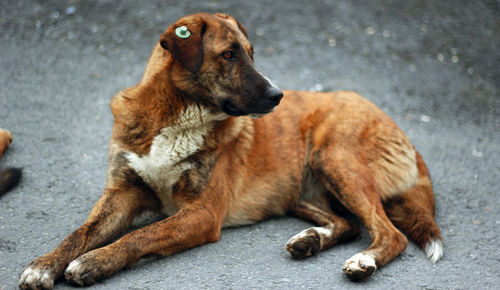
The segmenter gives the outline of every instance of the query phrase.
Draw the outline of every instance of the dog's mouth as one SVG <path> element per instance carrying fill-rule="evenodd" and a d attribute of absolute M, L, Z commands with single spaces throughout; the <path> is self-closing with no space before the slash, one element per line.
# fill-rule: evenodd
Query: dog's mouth
<path fill-rule="evenodd" d="M 222 108 L 223 112 L 231 116 L 244 116 L 248 115 L 254 118 L 259 118 L 267 114 L 273 112 L 276 106 L 275 105 L 271 106 L 262 107 L 243 110 L 239 108 L 230 101 L 228 100 L 227 100 L 222 103 Z"/>
<path fill-rule="evenodd" d="M 233 116 L 240 116 L 248 114 L 246 113 L 242 110 L 236 107 L 233 103 L 228 100 L 225 100 L 222 105 L 222 110 L 227 114 Z"/>

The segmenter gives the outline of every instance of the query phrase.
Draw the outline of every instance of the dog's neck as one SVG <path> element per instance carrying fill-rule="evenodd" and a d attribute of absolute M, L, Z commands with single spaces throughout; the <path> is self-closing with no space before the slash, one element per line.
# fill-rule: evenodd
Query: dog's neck
<path fill-rule="evenodd" d="M 165 68 L 170 67 L 172 64 L 173 59 L 169 53 L 163 49 L 158 42 L 153 49 L 152 53 L 149 59 L 141 82 L 146 82 L 154 77 L 160 73 L 165 71 Z"/>
<path fill-rule="evenodd" d="M 141 82 L 136 86 L 123 91 L 113 98 L 111 105 L 115 121 L 115 127 L 113 131 L 115 140 L 119 140 L 125 148 L 141 155 L 149 152 L 155 137 L 167 134 L 171 136 L 186 134 L 186 132 L 196 132 L 216 142 L 226 142 L 238 135 L 242 124 L 248 122 L 247 117 L 231 117 L 216 109 L 197 102 L 175 90 L 168 75 L 172 60 L 169 55 L 158 45 L 153 52 Z"/>
<path fill-rule="evenodd" d="M 210 110 L 206 107 L 199 104 L 193 103 L 188 105 L 180 112 L 175 120 L 166 127 L 173 133 L 182 133 L 182 131 L 205 127 L 208 126 L 213 126 L 213 123 L 216 122 L 225 120 L 229 117 L 223 113 L 215 113 Z"/>
<path fill-rule="evenodd" d="M 206 137 L 213 134 L 214 128 L 218 128 L 217 140 L 226 140 L 229 135 L 222 133 L 229 130 L 231 126 L 224 126 L 223 123 L 236 124 L 232 119 L 238 119 L 194 101 L 173 91 L 169 90 L 158 85 L 149 87 L 145 84 L 139 84 L 138 86 L 125 90 L 113 98 L 111 105 L 115 121 L 113 132 L 115 140 L 121 141 L 122 145 L 130 151 L 140 154 L 147 154 L 150 150 L 153 140 L 157 136 L 167 134 L 171 136 L 198 133 Z"/>

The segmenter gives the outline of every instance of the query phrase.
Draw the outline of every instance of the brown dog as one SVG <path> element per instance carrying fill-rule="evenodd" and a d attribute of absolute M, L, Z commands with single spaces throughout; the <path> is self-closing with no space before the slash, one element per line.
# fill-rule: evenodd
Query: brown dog
<path fill-rule="evenodd" d="M 338 207 L 355 215 L 369 231 L 373 242 L 369 248 L 347 260 L 343 269 L 347 277 L 355 280 L 365 278 L 400 254 L 407 246 L 407 239 L 396 227 L 426 251 L 429 258 L 435 263 L 442 255 L 442 244 L 439 230 L 434 220 L 434 200 L 430 177 L 423 160 L 405 135 L 392 120 L 373 104 L 352 92 L 316 93 L 293 91 L 282 92 L 257 71 L 253 63 L 253 49 L 247 38 L 245 27 L 228 15 L 198 13 L 181 19 L 167 29 L 154 49 L 141 82 L 136 86 L 122 91 L 113 98 L 111 105 L 115 119 L 109 153 L 109 170 L 104 194 L 92 210 L 88 219 L 81 227 L 71 234 L 54 250 L 30 263 L 22 273 L 19 285 L 23 288 L 53 288 L 53 281 L 64 274 L 67 281 L 80 285 L 90 285 L 136 262 L 147 254 L 167 255 L 219 239 L 223 227 L 255 223 L 268 217 L 290 213 L 319 224 L 292 237 L 285 246 L 293 257 L 302 258 L 354 237 L 360 232 L 356 222 L 339 215 Z M 131 232 L 111 244 L 102 246 L 129 227 L 132 219 L 145 210 L 164 211 L 168 218 Z M 257 118 L 272 111 L 283 97 L 282 103 L 273 113 Z"/>

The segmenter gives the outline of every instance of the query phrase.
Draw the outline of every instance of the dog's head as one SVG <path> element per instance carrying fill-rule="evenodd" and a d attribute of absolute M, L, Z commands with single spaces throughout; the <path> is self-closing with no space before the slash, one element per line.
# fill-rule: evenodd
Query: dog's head
<path fill-rule="evenodd" d="M 161 47 L 170 53 L 173 60 L 170 70 L 172 84 L 184 95 L 204 104 L 233 116 L 268 113 L 279 103 L 283 95 L 280 89 L 274 85 L 256 69 L 253 59 L 253 48 L 247 37 L 246 28 L 234 18 L 225 14 L 210 15 L 205 13 L 197 13 L 180 19 L 172 25 L 161 35 L 160 42 Z"/>

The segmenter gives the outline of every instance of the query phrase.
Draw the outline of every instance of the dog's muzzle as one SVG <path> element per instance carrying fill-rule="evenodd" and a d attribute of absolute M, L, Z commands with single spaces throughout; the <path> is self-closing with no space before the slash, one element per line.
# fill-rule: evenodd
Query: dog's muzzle
<path fill-rule="evenodd" d="M 269 86 L 265 92 L 260 94 L 260 98 L 257 99 L 257 101 L 247 106 L 242 106 L 235 102 L 229 99 L 224 100 L 222 103 L 222 110 L 227 114 L 233 116 L 251 115 L 255 114 L 260 115 L 266 114 L 272 112 L 274 109 L 280 102 L 283 96 L 283 92 L 279 88 L 275 86 Z M 264 97 L 261 96 L 264 95 Z"/>
<path fill-rule="evenodd" d="M 266 98 L 267 102 L 273 106 L 273 107 L 278 105 L 280 102 L 283 96 L 283 92 L 277 87 L 273 85 L 266 91 Z"/>

